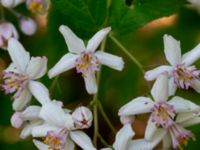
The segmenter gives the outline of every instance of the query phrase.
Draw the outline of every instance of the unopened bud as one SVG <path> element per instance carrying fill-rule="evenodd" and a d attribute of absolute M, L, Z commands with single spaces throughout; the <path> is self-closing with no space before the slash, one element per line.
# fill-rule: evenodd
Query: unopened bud
<path fill-rule="evenodd" d="M 92 112 L 86 107 L 85 107 L 81 106 L 83 107 L 78 107 L 72 114 L 72 118 L 73 118 L 75 123 L 75 127 L 79 129 L 89 128 L 91 126 L 93 118 Z"/>
<path fill-rule="evenodd" d="M 8 41 L 11 37 L 12 38 L 18 39 L 18 33 L 16 29 L 13 24 L 12 24 L 8 22 L 4 22 L 0 24 L 0 48 L 7 49 Z"/>
<path fill-rule="evenodd" d="M 32 35 L 36 32 L 37 26 L 34 20 L 30 18 L 28 18 L 22 17 L 20 20 L 20 28 L 23 33 L 27 35 Z"/>
<path fill-rule="evenodd" d="M 23 121 L 20 117 L 21 112 L 20 114 L 20 112 L 16 112 L 12 115 L 11 119 L 11 123 L 14 128 L 20 128 L 22 126 L 23 122 Z"/>

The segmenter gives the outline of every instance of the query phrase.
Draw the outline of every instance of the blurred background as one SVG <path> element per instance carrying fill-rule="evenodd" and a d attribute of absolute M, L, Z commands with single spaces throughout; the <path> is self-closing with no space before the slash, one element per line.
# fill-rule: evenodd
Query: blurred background
<path fill-rule="evenodd" d="M 180 40 L 181 44 L 182 53 L 185 53 L 195 47 L 200 41 L 200 16 L 197 11 L 186 7 L 181 3 L 179 8 L 174 12 L 164 17 L 163 16 L 150 21 L 136 30 L 123 34 L 115 34 L 116 38 L 135 56 L 144 67 L 146 71 L 162 64 L 167 64 L 163 51 L 163 35 L 166 34 L 172 35 L 175 39 Z M 144 80 L 143 75 L 135 64 L 115 45 L 109 37 L 106 46 L 106 52 L 122 56 L 125 62 L 125 67 L 123 71 L 119 72 L 103 66 L 101 74 L 99 92 L 99 98 L 104 108 L 106 113 L 117 130 L 122 126 L 117 115 L 119 108 L 135 97 L 149 94 L 149 88 L 151 88 L 152 83 Z M 59 14 L 52 5 L 50 8 L 49 14 L 43 16 L 39 15 L 34 16 L 38 25 L 38 29 L 35 35 L 30 37 L 20 34 L 20 40 L 26 49 L 30 52 L 32 56 L 47 56 L 49 69 L 68 51 L 64 39 L 58 30 L 59 24 L 66 24 L 75 29 L 75 33 L 86 41 L 100 28 L 100 26 L 95 29 L 87 26 L 84 26 L 85 31 L 81 32 L 81 28 L 77 28 L 70 23 L 70 19 Z M 73 109 L 80 105 L 88 106 L 93 96 L 87 95 L 81 75 L 76 73 L 76 69 L 73 69 L 60 75 L 56 80 L 56 84 L 52 85 L 55 79 L 51 80 L 46 76 L 40 80 L 50 89 L 52 99 L 61 100 L 64 102 L 66 108 Z M 19 138 L 20 131 L 11 127 L 10 122 L 10 118 L 13 113 L 11 96 L 7 95 L 2 91 L 0 95 L 0 149 L 5 150 L 21 149 L 22 150 L 27 149 L 32 150 L 36 149 L 33 144 L 31 138 L 23 140 Z M 102 116 L 99 113 L 100 133 L 109 144 L 113 144 L 114 136 Z M 148 115 L 142 115 L 137 118 L 133 126 L 136 132 L 136 138 L 142 138 L 148 117 Z M 200 145 L 200 125 L 189 128 L 196 134 L 196 141 L 190 141 L 186 149 L 191 150 L 197 149 Z M 178 91 L 177 95 L 182 96 L 200 105 L 200 96 L 192 90 L 186 91 Z M 6 51 L 2 50 L 0 56 L 0 76 L 3 70 L 10 64 L 10 59 Z M 24 3 L 16 8 L 17 10 L 26 12 Z M 11 14 L 6 11 L 6 17 L 16 23 Z M 131 7 L 134 1 L 126 1 L 126 7 Z M 197 61 L 196 66 L 200 69 L 200 61 Z M 92 137 L 92 127 L 88 132 Z M 98 146 L 102 146 L 100 141 Z M 31 103 L 37 103 L 35 100 Z M 81 23 L 80 26 L 84 27 Z"/>

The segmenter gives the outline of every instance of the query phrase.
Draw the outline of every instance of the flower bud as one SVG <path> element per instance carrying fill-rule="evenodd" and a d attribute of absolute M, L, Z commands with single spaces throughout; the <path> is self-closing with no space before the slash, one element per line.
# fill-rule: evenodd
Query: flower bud
<path fill-rule="evenodd" d="M 45 14 L 47 11 L 49 3 L 49 0 L 27 0 L 26 3 L 27 7 L 32 13 L 41 14 Z"/>
<path fill-rule="evenodd" d="M 20 117 L 21 113 L 20 112 L 16 112 L 12 115 L 11 119 L 11 123 L 14 128 L 20 128 L 22 126 L 23 122 L 23 121 Z"/>
<path fill-rule="evenodd" d="M 120 116 L 120 120 L 123 125 L 128 124 L 132 124 L 134 121 L 135 117 L 133 116 Z"/>
<path fill-rule="evenodd" d="M 7 49 L 8 40 L 11 38 L 19 39 L 18 38 L 18 33 L 16 29 L 13 24 L 12 24 L 8 22 L 4 22 L 0 24 L 0 48 Z"/>
<path fill-rule="evenodd" d="M 89 127 L 91 126 L 93 118 L 92 112 L 87 108 L 83 106 L 80 107 L 79 107 L 72 113 L 72 117 L 75 123 L 75 127 L 78 129 L 90 128 Z"/>
<path fill-rule="evenodd" d="M 32 35 L 36 32 L 37 26 L 34 20 L 30 18 L 28 18 L 22 17 L 20 20 L 20 28 L 23 33 L 27 35 Z"/>

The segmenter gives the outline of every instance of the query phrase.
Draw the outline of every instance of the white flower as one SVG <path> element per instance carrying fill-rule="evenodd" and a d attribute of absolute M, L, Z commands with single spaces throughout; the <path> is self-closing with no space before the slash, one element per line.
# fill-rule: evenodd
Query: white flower
<path fill-rule="evenodd" d="M 14 97 L 13 108 L 14 110 L 19 111 L 23 109 L 30 101 L 33 94 L 36 99 L 41 103 L 43 103 L 50 100 L 49 98 L 49 94 L 48 90 L 43 84 L 39 82 L 34 80 L 38 79 L 43 76 L 46 72 L 47 68 L 47 58 L 45 57 L 31 57 L 30 59 L 30 54 L 24 48 L 16 39 L 11 38 L 8 43 L 8 52 L 12 60 L 12 64 L 5 70 L 4 69 L 3 76 L 4 84 L 1 85 L 3 89 L 4 89 L 6 94 L 15 93 L 13 97 Z"/>
<path fill-rule="evenodd" d="M 60 60 L 48 73 L 48 74 L 50 78 L 54 77 L 59 74 L 75 67 L 78 73 L 82 73 L 88 93 L 93 94 L 97 93 L 97 87 L 96 83 L 95 74 L 99 70 L 100 64 L 103 64 L 117 70 L 122 70 L 124 65 L 122 58 L 113 55 L 108 53 L 99 51 L 95 52 L 101 42 L 111 29 L 110 27 L 106 28 L 103 29 L 97 32 L 89 41 L 86 47 L 83 42 L 83 41 L 74 34 L 67 26 L 61 25 L 59 29 L 61 33 L 62 33 L 64 37 L 69 50 L 69 53 L 65 54 Z"/>
<path fill-rule="evenodd" d="M 11 118 L 11 123 L 13 127 L 18 128 L 22 128 L 22 130 L 20 136 L 20 137 L 24 139 L 25 138 L 26 138 L 31 135 L 32 131 L 33 128 L 37 126 L 42 124 L 44 122 L 40 119 L 39 114 L 39 113 L 41 109 L 41 107 L 37 106 L 31 106 L 27 107 L 23 112 L 15 112 Z"/>
<path fill-rule="evenodd" d="M 89 128 L 91 126 L 93 118 L 92 112 L 86 107 L 83 106 L 79 107 L 76 109 L 75 110 L 72 114 L 72 118 L 73 118 L 76 129 L 80 129 Z"/>
<path fill-rule="evenodd" d="M 180 148 L 181 150 L 183 145 L 186 146 L 188 142 L 189 139 L 195 139 L 194 134 L 190 131 L 184 128 L 190 126 L 195 125 L 200 123 L 200 118 L 199 116 L 195 114 L 190 112 L 191 113 L 182 113 L 178 114 L 176 120 L 174 124 L 167 129 L 163 129 L 161 128 L 156 131 L 152 138 L 157 141 L 157 145 L 162 139 L 163 143 L 163 149 L 170 149 L 171 145 L 174 149 L 176 149 Z M 151 132 L 150 130 L 149 132 Z"/>
<path fill-rule="evenodd" d="M 180 97 L 176 96 L 172 98 L 168 101 L 168 84 L 167 75 L 165 74 L 161 74 L 157 79 L 153 86 L 152 91 L 151 89 L 151 94 L 155 102 L 150 98 L 146 97 L 139 97 L 133 100 L 124 106 L 119 110 L 119 115 L 122 116 L 130 116 L 138 114 L 149 113 L 151 113 L 147 126 L 145 133 L 145 139 L 150 142 L 152 138 L 159 127 L 161 127 L 167 130 L 173 126 L 174 126 L 175 122 L 175 119 L 178 113 L 189 113 L 196 112 L 199 108 L 200 107 L 191 102 Z"/>
<path fill-rule="evenodd" d="M 12 23 L 6 22 L 2 22 L 0 25 L 0 48 L 4 48 L 2 49 L 6 50 L 8 45 L 8 40 L 11 38 L 19 39 L 17 38 L 19 38 L 18 33 L 16 29 Z"/>
<path fill-rule="evenodd" d="M 156 68 L 145 73 L 145 78 L 148 80 L 155 80 L 158 76 L 164 72 L 168 72 L 169 78 L 169 94 L 174 96 L 177 86 L 183 89 L 187 89 L 191 87 L 197 91 L 199 94 L 200 92 L 200 79 L 199 74 L 200 76 L 200 70 L 197 70 L 195 66 L 191 66 L 200 56 L 200 45 L 198 45 L 192 50 L 181 56 L 180 42 L 175 40 L 172 36 L 166 35 L 164 35 L 164 50 L 166 58 L 170 64 L 171 65 L 163 65 Z"/>
<path fill-rule="evenodd" d="M 74 150 L 75 144 L 74 146 L 74 142 L 83 149 L 86 150 L 96 150 L 92 144 L 91 139 L 83 132 L 76 129 L 74 125 L 74 121 L 71 114 L 67 113 L 63 110 L 61 106 L 54 102 L 48 102 L 43 105 L 41 110 L 40 113 L 40 117 L 45 121 L 44 124 L 36 127 L 32 130 L 32 136 L 35 137 L 45 137 L 44 142 L 39 141 L 34 139 L 34 143 L 38 149 L 43 150 L 55 149 L 60 150 Z"/>
<path fill-rule="evenodd" d="M 116 135 L 115 141 L 113 145 L 114 150 L 151 150 L 158 144 L 161 139 L 155 138 L 150 141 L 146 141 L 145 139 L 140 139 L 132 140 L 135 134 L 132 128 L 131 124 L 125 124 L 118 132 Z M 100 150 L 113 150 L 110 148 L 103 148 Z"/>

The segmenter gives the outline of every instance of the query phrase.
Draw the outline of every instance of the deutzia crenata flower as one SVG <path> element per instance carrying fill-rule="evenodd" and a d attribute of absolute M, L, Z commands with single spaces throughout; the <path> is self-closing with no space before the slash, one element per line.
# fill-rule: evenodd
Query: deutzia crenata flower
<path fill-rule="evenodd" d="M 34 80 L 38 79 L 43 76 L 46 72 L 47 68 L 47 58 L 45 57 L 30 57 L 30 55 L 19 42 L 15 39 L 11 38 L 8 43 L 8 52 L 11 58 L 12 62 L 10 66 L 5 70 L 4 69 L 3 76 L 4 84 L 1 85 L 3 89 L 4 89 L 6 94 L 9 94 L 14 93 L 13 99 L 14 97 L 13 108 L 14 110 L 19 111 L 21 110 L 30 102 L 32 95 L 41 103 L 43 103 L 47 101 L 49 101 L 49 94 L 48 90 L 43 84 L 39 82 Z"/>
<path fill-rule="evenodd" d="M 139 139 L 133 140 L 131 139 L 133 138 L 135 134 L 132 128 L 131 124 L 126 124 L 117 132 L 116 137 L 113 146 L 114 150 L 150 150 L 157 145 L 160 139 L 156 139 L 156 137 L 154 141 L 154 139 L 150 142 L 147 141 L 143 139 Z M 112 150 L 112 148 L 103 148 L 100 150 Z"/>
<path fill-rule="evenodd" d="M 26 138 L 32 134 L 32 129 L 37 126 L 43 123 L 43 120 L 40 119 L 39 115 L 41 108 L 42 107 L 36 106 L 32 105 L 34 106 L 28 106 L 24 111 L 20 112 L 16 112 L 12 115 L 11 119 L 11 123 L 14 128 L 21 128 L 22 130 L 20 136 L 20 137 L 24 139 L 25 138 Z"/>
<path fill-rule="evenodd" d="M 51 101 L 44 104 L 43 105 L 40 112 L 39 116 L 44 120 L 44 124 L 41 125 L 36 127 L 32 130 L 32 136 L 35 137 L 40 138 L 38 137 L 45 138 L 43 142 L 34 139 L 34 143 L 38 149 L 43 150 L 55 149 L 58 150 L 74 150 L 75 146 L 74 142 L 75 143 L 83 149 L 86 150 L 96 150 L 96 148 L 92 145 L 92 141 L 91 140 L 85 133 L 81 131 L 76 129 L 74 125 L 75 123 L 73 119 L 72 115 L 67 112 L 64 111 L 61 106 L 56 103 Z"/>
<path fill-rule="evenodd" d="M 173 149 L 182 149 L 183 144 L 185 146 L 186 146 L 188 142 L 189 139 L 195 139 L 194 134 L 190 131 L 184 128 L 190 126 L 195 125 L 200 123 L 200 117 L 194 113 L 192 112 L 186 113 L 182 113 L 178 114 L 174 124 L 172 125 L 168 128 L 167 129 L 163 128 L 158 129 L 152 137 L 151 139 L 158 141 L 157 144 L 162 140 L 163 142 L 163 149 L 170 149 L 170 148 L 172 145 Z M 148 128 L 146 129 L 151 130 L 150 128 L 148 129 Z M 152 131 L 148 131 L 146 132 L 150 132 Z"/>
<path fill-rule="evenodd" d="M 200 79 L 199 74 L 200 76 L 200 70 L 197 70 L 195 66 L 191 65 L 200 57 L 200 45 L 198 45 L 192 50 L 181 56 L 180 42 L 175 40 L 172 36 L 166 35 L 164 35 L 164 50 L 166 58 L 170 64 L 171 65 L 163 65 L 156 68 L 145 73 L 145 78 L 148 80 L 155 80 L 158 76 L 164 72 L 168 72 L 169 78 L 169 93 L 170 95 L 174 95 L 177 87 L 184 89 L 189 89 L 187 88 L 191 87 L 194 89 L 199 93 L 200 93 Z"/>
<path fill-rule="evenodd" d="M 145 138 L 147 141 L 151 141 L 152 137 L 153 137 L 157 129 L 161 127 L 162 128 L 167 130 L 171 128 L 176 127 L 175 119 L 178 113 L 192 113 L 196 112 L 199 108 L 199 106 L 187 100 L 180 97 L 176 96 L 172 98 L 168 101 L 168 82 L 167 75 L 165 74 L 161 74 L 157 79 L 155 82 L 151 91 L 151 96 L 152 94 L 153 99 L 146 97 L 139 97 L 134 99 L 119 110 L 119 115 L 122 116 L 129 116 L 146 113 L 151 113 L 147 126 L 145 133 Z"/>
<path fill-rule="evenodd" d="M 12 23 L 7 22 L 4 22 L 0 23 L 0 48 L 4 49 L 5 50 L 6 50 L 8 45 L 8 40 L 11 38 L 19 39 L 17 38 L 19 38 L 18 33 L 16 29 Z"/>
<path fill-rule="evenodd" d="M 121 57 L 115 56 L 111 54 L 104 52 L 99 51 L 95 51 L 98 47 L 101 42 L 111 29 L 110 27 L 105 28 L 97 32 L 89 41 L 86 47 L 84 44 L 82 40 L 75 35 L 67 26 L 61 25 L 59 29 L 61 33 L 62 33 L 64 37 L 69 50 L 69 53 L 65 54 L 60 60 L 48 73 L 49 77 L 52 78 L 59 74 L 75 67 L 77 71 L 77 73 L 81 73 L 85 81 L 86 88 L 89 94 L 95 94 L 97 91 L 97 87 L 96 83 L 95 74 L 100 68 L 100 64 L 103 64 L 120 71 L 123 69 L 124 63 Z"/>

